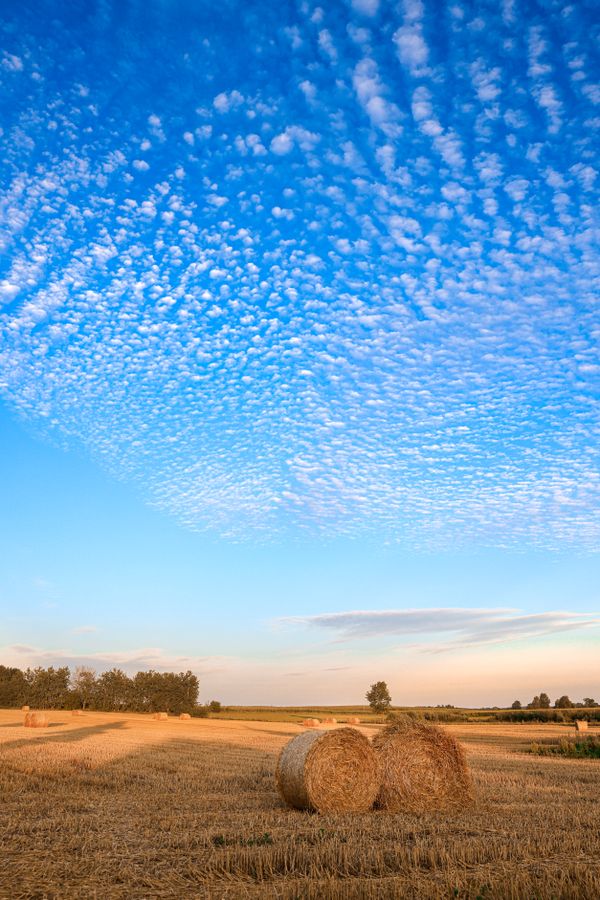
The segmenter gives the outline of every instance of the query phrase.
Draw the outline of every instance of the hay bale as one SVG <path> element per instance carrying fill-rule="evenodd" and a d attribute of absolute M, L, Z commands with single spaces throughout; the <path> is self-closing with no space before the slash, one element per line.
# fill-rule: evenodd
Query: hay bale
<path fill-rule="evenodd" d="M 74 709 L 71 714 L 73 715 L 71 716 L 81 716 L 83 715 L 83 711 L 80 709 Z"/>
<path fill-rule="evenodd" d="M 157 712 L 152 716 L 156 720 L 164 720 L 168 719 L 168 713 L 166 712 Z"/>
<path fill-rule="evenodd" d="M 373 738 L 372 744 L 379 758 L 381 773 L 381 786 L 375 805 L 390 812 L 404 811 L 421 812 L 427 810 L 439 810 L 462 806 L 472 799 L 471 781 L 464 750 L 451 734 L 436 726 L 409 720 L 401 720 L 385 728 Z"/>
<path fill-rule="evenodd" d="M 24 721 L 24 727 L 39 728 L 44 728 L 49 726 L 48 718 L 46 714 L 42 712 L 32 712 L 30 711 L 25 714 Z"/>
<path fill-rule="evenodd" d="M 334 717 L 327 717 L 323 719 L 323 724 L 333 725 L 337 724 L 337 719 Z"/>
<path fill-rule="evenodd" d="M 347 719 L 347 723 L 352 725 L 356 725 L 360 724 L 360 719 L 357 717 L 350 717 Z"/>
<path fill-rule="evenodd" d="M 330 731 L 308 731 L 296 736 L 282 750 L 277 763 L 276 782 L 280 795 L 289 806 L 299 809 L 308 809 L 323 813 L 344 812 L 365 812 L 371 808 L 378 792 L 379 776 L 377 757 L 368 740 L 359 732 L 349 727 Z"/>
<path fill-rule="evenodd" d="M 21 707 L 21 711 L 25 712 L 29 712 L 30 710 L 30 706 L 28 705 L 24 705 Z"/>
<path fill-rule="evenodd" d="M 178 717 L 182 720 L 189 720 L 191 719 L 191 715 L 188 713 L 181 713 Z"/>
<path fill-rule="evenodd" d="M 309 718 L 302 721 L 302 726 L 308 728 L 314 728 L 320 726 L 320 720 L 315 718 Z"/>
<path fill-rule="evenodd" d="M 586 720 L 575 720 L 575 724 L 576 730 L 577 732 L 581 732 L 588 731 L 588 721 Z"/>

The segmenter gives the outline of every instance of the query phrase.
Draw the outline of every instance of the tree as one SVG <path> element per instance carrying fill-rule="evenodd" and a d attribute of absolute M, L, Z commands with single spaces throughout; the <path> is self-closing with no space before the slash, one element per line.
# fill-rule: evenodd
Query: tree
<path fill-rule="evenodd" d="M 380 681 L 371 685 L 370 689 L 366 692 L 366 698 L 371 708 L 377 712 L 384 712 L 391 706 L 391 697 L 387 685 L 384 681 Z"/>
<path fill-rule="evenodd" d="M 539 696 L 537 694 L 529 704 L 528 703 L 528 708 L 533 709 L 546 709 L 550 708 L 550 699 L 547 694 L 542 692 Z"/>
<path fill-rule="evenodd" d="M 520 700 L 516 700 L 512 702 L 511 708 L 516 710 L 521 709 L 522 709 L 522 705 Z"/>
<path fill-rule="evenodd" d="M 598 703 L 592 698 L 586 697 L 588 698 L 583 698 L 583 706 L 586 708 L 594 708 L 598 706 Z"/>
<path fill-rule="evenodd" d="M 6 666 L 0 665 L 0 707 L 17 707 L 22 705 L 26 700 L 26 695 L 27 685 L 23 673 L 20 669 Z"/>
<path fill-rule="evenodd" d="M 554 707 L 563 709 L 568 708 L 572 708 L 574 704 L 567 695 L 563 695 L 555 701 Z"/>
<path fill-rule="evenodd" d="M 78 666 L 71 678 L 71 687 L 76 703 L 83 709 L 88 708 L 93 700 L 97 689 L 96 677 L 96 673 L 93 669 L 82 666 Z"/>
<path fill-rule="evenodd" d="M 27 669 L 24 675 L 27 686 L 27 703 L 39 709 L 61 709 L 68 703 L 69 695 L 69 684 L 70 672 L 68 666 L 56 668 L 52 666 L 46 669 L 39 667 L 33 669 Z"/>

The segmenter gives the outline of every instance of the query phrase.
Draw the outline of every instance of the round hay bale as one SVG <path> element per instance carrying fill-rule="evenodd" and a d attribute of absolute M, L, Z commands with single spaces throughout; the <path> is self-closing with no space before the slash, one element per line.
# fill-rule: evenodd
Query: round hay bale
<path fill-rule="evenodd" d="M 21 711 L 25 712 L 29 712 L 30 710 L 30 706 L 28 705 L 24 705 L 21 707 Z"/>
<path fill-rule="evenodd" d="M 276 774 L 276 784 L 282 798 L 290 807 L 317 811 L 322 813 L 345 812 L 365 812 L 371 808 L 377 795 L 380 781 L 377 756 L 367 740 L 360 732 L 350 728 L 344 728 L 331 731 L 308 731 L 296 736 L 282 750 L 277 763 Z"/>
<path fill-rule="evenodd" d="M 191 715 L 188 713 L 181 713 L 178 717 L 182 720 L 189 720 L 191 719 Z"/>
<path fill-rule="evenodd" d="M 83 715 L 83 711 L 80 709 L 75 709 L 73 710 L 72 711 L 72 716 L 81 716 Z"/>
<path fill-rule="evenodd" d="M 157 712 L 152 716 L 156 720 L 164 720 L 168 719 L 168 713 L 166 712 Z"/>
<path fill-rule="evenodd" d="M 578 732 L 588 731 L 588 721 L 586 720 L 575 720 L 575 724 L 576 730 Z"/>
<path fill-rule="evenodd" d="M 320 720 L 315 718 L 309 718 L 302 721 L 302 726 L 308 728 L 314 728 L 320 726 Z"/>
<path fill-rule="evenodd" d="M 337 719 L 334 717 L 327 717 L 323 719 L 323 724 L 327 724 L 332 725 L 337 724 Z"/>
<path fill-rule="evenodd" d="M 356 717 L 350 717 L 347 719 L 347 723 L 352 725 L 356 725 L 360 724 L 360 718 Z"/>
<path fill-rule="evenodd" d="M 381 786 L 375 805 L 390 812 L 405 811 L 416 812 L 445 809 L 464 805 L 472 799 L 471 781 L 464 750 L 451 734 L 436 726 L 408 720 L 394 723 L 383 730 L 373 738 L 372 744 L 379 758 L 381 775 Z"/>
<path fill-rule="evenodd" d="M 49 726 L 48 718 L 46 714 L 42 712 L 32 712 L 30 711 L 25 714 L 24 721 L 24 727 L 39 728 L 44 728 Z"/>

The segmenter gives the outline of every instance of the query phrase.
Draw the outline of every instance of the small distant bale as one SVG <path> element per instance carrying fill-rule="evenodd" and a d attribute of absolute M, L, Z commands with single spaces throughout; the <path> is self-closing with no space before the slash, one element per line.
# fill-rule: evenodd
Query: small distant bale
<path fill-rule="evenodd" d="M 350 717 L 347 719 L 347 723 L 351 725 L 356 725 L 360 724 L 360 718 L 356 717 Z"/>
<path fill-rule="evenodd" d="M 188 713 L 184 713 L 186 712 L 179 714 L 179 718 L 182 720 L 189 720 L 191 719 L 191 715 Z"/>
<path fill-rule="evenodd" d="M 575 720 L 575 724 L 576 730 L 577 732 L 581 732 L 588 731 L 588 721 L 586 720 Z"/>
<path fill-rule="evenodd" d="M 40 712 L 32 712 L 30 711 L 25 714 L 24 721 L 24 727 L 37 728 L 43 728 L 48 727 L 49 724 L 47 714 Z"/>
<path fill-rule="evenodd" d="M 157 712 L 152 716 L 156 720 L 167 720 L 168 718 L 168 713 L 166 712 Z"/>
<path fill-rule="evenodd" d="M 21 707 L 21 711 L 25 712 L 29 712 L 30 710 L 30 706 L 28 705 L 24 705 Z"/>
<path fill-rule="evenodd" d="M 334 717 L 327 717 L 323 719 L 323 724 L 333 725 L 337 724 L 337 719 Z"/>
<path fill-rule="evenodd" d="M 366 737 L 355 729 L 342 728 L 330 731 L 306 731 L 292 739 L 282 750 L 277 763 L 276 774 L 276 784 L 281 797 L 290 807 L 323 813 L 364 812 L 371 809 L 377 795 L 380 781 L 377 756 Z"/>
<path fill-rule="evenodd" d="M 73 715 L 71 716 L 81 716 L 83 715 L 83 711 L 80 709 L 74 709 L 71 714 Z"/>
<path fill-rule="evenodd" d="M 406 811 L 417 812 L 458 808 L 470 802 L 472 798 L 472 786 L 464 749 L 452 735 L 439 727 L 407 719 L 396 722 L 384 729 L 373 738 L 372 744 L 379 759 L 381 775 L 381 785 L 376 804 L 379 808 L 392 812 Z"/>
<path fill-rule="evenodd" d="M 302 721 L 302 726 L 309 728 L 316 728 L 321 724 L 319 719 L 313 718 L 309 718 Z"/>

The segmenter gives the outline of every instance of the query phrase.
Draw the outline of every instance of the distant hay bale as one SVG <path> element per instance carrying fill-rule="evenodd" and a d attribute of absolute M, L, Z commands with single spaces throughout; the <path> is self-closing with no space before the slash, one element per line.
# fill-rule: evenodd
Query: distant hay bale
<path fill-rule="evenodd" d="M 24 727 L 39 728 L 44 728 L 49 726 L 48 718 L 46 714 L 41 712 L 32 712 L 30 711 L 25 713 L 24 722 Z"/>
<path fill-rule="evenodd" d="M 71 716 L 81 716 L 83 715 L 83 711 L 80 709 L 74 709 L 71 714 L 73 715 Z"/>
<path fill-rule="evenodd" d="M 280 795 L 289 806 L 303 810 L 307 809 L 323 813 L 344 812 L 365 812 L 371 808 L 377 795 L 379 784 L 378 759 L 368 740 L 357 729 L 343 728 L 330 731 L 304 732 L 291 740 L 281 751 L 276 767 L 276 782 Z"/>
<path fill-rule="evenodd" d="M 166 712 L 157 712 L 152 716 L 156 720 L 164 720 L 168 719 L 168 713 Z"/>
<path fill-rule="evenodd" d="M 323 724 L 328 724 L 330 725 L 337 724 L 337 719 L 334 717 L 327 717 L 323 719 Z"/>
<path fill-rule="evenodd" d="M 302 721 L 302 726 L 309 728 L 314 728 L 320 726 L 320 720 L 315 718 L 309 718 Z"/>
<path fill-rule="evenodd" d="M 351 725 L 356 725 L 360 724 L 360 718 L 356 717 L 350 717 L 347 719 L 347 723 Z"/>
<path fill-rule="evenodd" d="M 575 720 L 575 724 L 576 730 L 577 732 L 581 732 L 588 731 L 588 721 L 586 720 Z"/>
<path fill-rule="evenodd" d="M 179 714 L 179 718 L 182 720 L 187 720 L 191 719 L 191 715 L 188 713 L 184 713 L 186 712 Z"/>
<path fill-rule="evenodd" d="M 375 805 L 390 812 L 405 811 L 419 812 L 427 810 L 441 810 L 464 805 L 472 799 L 471 781 L 464 750 L 451 734 L 436 726 L 409 720 L 401 720 L 385 728 L 373 738 L 372 744 L 379 758 L 381 774 L 381 786 Z"/>
<path fill-rule="evenodd" d="M 29 712 L 30 710 L 30 706 L 28 705 L 24 705 L 21 707 L 21 711 L 25 712 Z"/>

